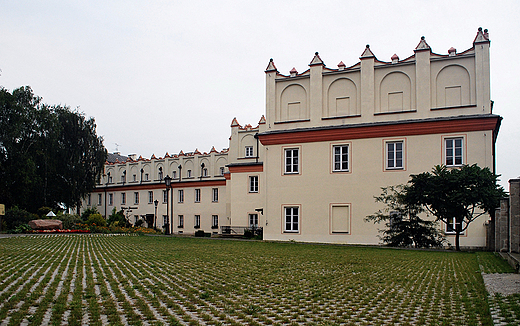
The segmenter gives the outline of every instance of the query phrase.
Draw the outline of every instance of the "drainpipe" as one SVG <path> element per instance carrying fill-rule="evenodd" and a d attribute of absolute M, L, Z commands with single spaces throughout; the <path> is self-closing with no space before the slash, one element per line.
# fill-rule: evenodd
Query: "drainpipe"
<path fill-rule="evenodd" d="M 259 155 L 259 140 L 258 133 L 255 133 L 254 138 L 255 138 L 257 142 L 256 151 L 256 163 L 258 163 Z"/>

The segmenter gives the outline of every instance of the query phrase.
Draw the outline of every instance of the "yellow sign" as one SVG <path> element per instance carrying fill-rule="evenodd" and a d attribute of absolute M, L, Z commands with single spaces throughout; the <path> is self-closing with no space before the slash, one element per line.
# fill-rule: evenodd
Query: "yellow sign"
<path fill-rule="evenodd" d="M 0 204 L 0 215 L 5 215 L 5 206 L 4 204 Z"/>

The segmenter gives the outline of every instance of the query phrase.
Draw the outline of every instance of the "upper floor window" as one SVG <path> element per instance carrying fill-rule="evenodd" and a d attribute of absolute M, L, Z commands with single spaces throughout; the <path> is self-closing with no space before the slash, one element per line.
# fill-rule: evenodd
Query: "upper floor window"
<path fill-rule="evenodd" d="M 209 176 L 208 175 L 208 169 L 207 168 L 203 168 L 202 172 L 202 176 L 205 177 Z"/>
<path fill-rule="evenodd" d="M 246 146 L 245 149 L 245 157 L 253 157 L 254 153 L 253 155 L 253 146 Z"/>
<path fill-rule="evenodd" d="M 134 192 L 134 204 L 139 204 L 139 192 Z"/>
<path fill-rule="evenodd" d="M 109 194 L 108 201 L 109 206 L 112 206 L 113 204 L 113 194 Z"/>
<path fill-rule="evenodd" d="M 386 169 L 403 169 L 403 141 L 397 141 L 393 142 L 386 142 Z"/>
<path fill-rule="evenodd" d="M 114 181 L 113 180 L 110 171 L 107 175 L 107 183 L 110 184 Z"/>
<path fill-rule="evenodd" d="M 154 199 L 153 195 L 153 191 L 148 191 L 148 202 L 149 204 L 153 203 L 153 197 Z"/>
<path fill-rule="evenodd" d="M 126 205 L 126 193 L 121 193 L 121 203 L 122 205 Z"/>
<path fill-rule="evenodd" d="M 191 178 L 192 176 L 192 172 L 189 168 L 187 171 L 187 178 Z"/>
<path fill-rule="evenodd" d="M 149 181 L 149 175 L 147 172 L 145 175 L 145 181 Z"/>
<path fill-rule="evenodd" d="M 184 201 L 184 193 L 183 189 L 179 189 L 178 192 L 178 201 L 179 203 L 183 203 Z"/>
<path fill-rule="evenodd" d="M 220 167 L 220 175 L 223 176 L 225 171 L 225 168 L 224 167 Z"/>
<path fill-rule="evenodd" d="M 102 195 L 100 194 L 98 194 L 98 206 L 102 205 Z"/>
<path fill-rule="evenodd" d="M 88 194 L 87 197 L 87 205 L 90 206 L 91 204 L 91 194 Z"/>
<path fill-rule="evenodd" d="M 173 171 L 172 174 L 172 179 L 176 179 L 177 177 L 176 173 L 177 175 L 176 171 Z"/>
<path fill-rule="evenodd" d="M 218 202 L 218 188 L 212 188 L 212 202 Z"/>
<path fill-rule="evenodd" d="M 133 174 L 133 182 L 136 182 L 136 174 Z"/>
<path fill-rule="evenodd" d="M 161 180 L 163 179 L 163 172 L 161 169 L 158 174 L 158 179 Z"/>
<path fill-rule="evenodd" d="M 163 203 L 166 203 L 168 199 L 168 192 L 165 190 L 162 191 L 163 195 Z"/>
<path fill-rule="evenodd" d="M 337 146 L 333 146 L 333 171 L 338 172 L 348 172 L 349 170 L 349 145 L 339 145 Z"/>
<path fill-rule="evenodd" d="M 121 182 L 124 183 L 126 182 L 126 173 L 123 173 L 121 176 Z"/>
<path fill-rule="evenodd" d="M 200 202 L 201 198 L 201 190 L 199 189 L 195 189 L 195 202 L 198 202 L 196 203 Z"/>
<path fill-rule="evenodd" d="M 445 139 L 445 166 L 458 166 L 463 164 L 463 140 L 462 136 L 457 138 L 449 138 Z"/>
<path fill-rule="evenodd" d="M 297 174 L 299 171 L 299 149 L 297 148 L 294 148 L 290 149 L 285 149 L 285 158 L 284 156 L 285 162 L 285 168 L 284 170 L 285 174 Z"/>
<path fill-rule="evenodd" d="M 250 176 L 249 179 L 249 192 L 252 193 L 258 193 L 258 188 L 259 190 L 258 183 L 258 176 Z"/>
<path fill-rule="evenodd" d="M 284 232 L 299 232 L 299 207 L 284 207 L 285 222 L 284 225 L 285 225 Z"/>

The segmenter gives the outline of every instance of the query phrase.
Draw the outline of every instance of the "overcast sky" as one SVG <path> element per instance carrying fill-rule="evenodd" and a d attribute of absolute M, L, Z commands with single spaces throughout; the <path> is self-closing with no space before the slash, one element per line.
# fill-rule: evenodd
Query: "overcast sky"
<path fill-rule="evenodd" d="M 265 109 L 265 68 L 272 57 L 280 73 L 287 74 L 294 67 L 300 72 L 306 70 L 316 50 L 328 67 L 335 68 L 341 60 L 349 67 L 357 62 L 367 43 L 379 60 L 388 61 L 395 52 L 401 59 L 411 56 L 422 35 L 435 53 L 445 54 L 452 45 L 459 53 L 470 48 L 479 27 L 488 28 L 491 42 L 491 91 L 495 112 L 504 118 L 497 143 L 497 172 L 502 175 L 502 184 L 506 185 L 508 179 L 520 176 L 520 113 L 519 108 L 520 44 L 516 37 L 520 27 L 520 1 L 383 1 L 268 1 L 210 1 L 186 0 L 144 1 L 0 0 L 0 85 L 11 90 L 27 84 L 45 103 L 67 105 L 95 118 L 98 135 L 103 136 L 106 148 L 112 153 L 117 149 L 124 155 L 135 153 L 145 157 L 198 150 L 209 151 L 213 145 L 218 150 L 227 148 L 231 121 L 235 116 L 242 125 L 249 123 L 256 126 Z"/>

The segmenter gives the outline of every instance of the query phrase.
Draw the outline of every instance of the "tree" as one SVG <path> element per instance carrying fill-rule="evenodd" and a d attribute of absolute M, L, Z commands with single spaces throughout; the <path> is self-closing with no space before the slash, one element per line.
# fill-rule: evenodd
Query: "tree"
<path fill-rule="evenodd" d="M 491 172 L 489 168 L 481 168 L 477 164 L 460 166 L 460 168 L 450 168 L 438 165 L 434 167 L 432 172 L 425 172 L 417 175 L 413 175 L 405 188 L 405 202 L 412 205 L 421 205 L 439 220 L 449 225 L 454 225 L 456 250 L 460 251 L 460 234 L 466 230 L 471 222 L 480 216 L 487 213 L 493 216 L 494 211 L 499 205 L 500 199 L 506 195 L 504 189 L 496 183 L 499 176 Z"/>
<path fill-rule="evenodd" d="M 0 202 L 9 207 L 17 206 L 34 213 L 42 206 L 53 208 L 79 206 L 80 200 L 94 188 L 96 180 L 101 173 L 107 156 L 102 137 L 97 136 L 94 118 L 86 118 L 84 114 L 66 107 L 42 104 L 42 99 L 34 95 L 29 86 L 15 89 L 12 93 L 0 86 Z"/>
<path fill-rule="evenodd" d="M 382 188 L 382 194 L 376 198 L 376 202 L 380 202 L 386 205 L 384 209 L 379 211 L 372 215 L 366 217 L 365 221 L 372 221 L 375 223 L 385 222 L 386 229 L 380 230 L 383 235 L 380 239 L 389 246 L 400 247 L 411 247 L 420 248 L 441 247 L 445 239 L 438 230 L 436 222 L 420 219 L 419 214 L 425 211 L 421 205 L 406 202 L 406 187 L 401 185 Z"/>

